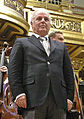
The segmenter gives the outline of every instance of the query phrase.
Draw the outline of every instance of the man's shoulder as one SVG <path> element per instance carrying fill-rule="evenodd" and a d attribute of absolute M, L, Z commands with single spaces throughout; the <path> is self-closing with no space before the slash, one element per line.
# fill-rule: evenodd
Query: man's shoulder
<path fill-rule="evenodd" d="M 64 47 L 65 47 L 65 44 L 55 40 L 53 40 L 54 44 L 57 45 Z"/>
<path fill-rule="evenodd" d="M 55 40 L 53 40 L 55 47 L 59 49 L 66 50 L 67 50 L 67 48 L 66 44 Z"/>
<path fill-rule="evenodd" d="M 22 37 L 15 39 L 17 40 L 24 41 L 22 40 L 27 40 L 31 37 L 29 36 L 25 36 L 27 37 Z"/>
<path fill-rule="evenodd" d="M 27 41 L 31 38 L 31 36 L 27 36 L 25 37 L 21 37 L 16 39 L 15 42 L 15 43 L 19 42 L 17 43 L 22 42 L 23 42 L 23 43 Z"/>

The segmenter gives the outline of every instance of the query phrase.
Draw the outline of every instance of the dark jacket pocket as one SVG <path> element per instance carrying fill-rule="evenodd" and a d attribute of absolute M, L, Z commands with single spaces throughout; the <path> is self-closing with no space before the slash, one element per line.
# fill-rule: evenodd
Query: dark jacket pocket
<path fill-rule="evenodd" d="M 28 84 L 26 85 L 30 85 L 35 84 L 35 80 L 31 78 L 22 83 L 25 85 Z"/>

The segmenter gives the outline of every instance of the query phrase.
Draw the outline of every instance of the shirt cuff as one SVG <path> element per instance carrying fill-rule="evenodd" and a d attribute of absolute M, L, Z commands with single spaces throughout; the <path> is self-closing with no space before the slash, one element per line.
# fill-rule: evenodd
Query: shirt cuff
<path fill-rule="evenodd" d="M 27 95 L 25 93 L 21 93 L 23 94 L 18 94 L 20 95 L 16 96 L 15 102 L 14 100 L 15 103 L 17 99 L 22 96 Z"/>
<path fill-rule="evenodd" d="M 73 102 L 69 99 L 66 100 L 70 102 L 73 104 Z"/>

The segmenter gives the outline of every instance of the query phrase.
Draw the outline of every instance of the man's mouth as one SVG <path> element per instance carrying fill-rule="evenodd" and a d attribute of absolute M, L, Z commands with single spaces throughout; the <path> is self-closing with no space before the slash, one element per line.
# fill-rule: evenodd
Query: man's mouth
<path fill-rule="evenodd" d="M 40 28 L 47 28 L 45 27 L 47 26 L 44 25 L 40 26 Z"/>
<path fill-rule="evenodd" d="M 45 27 L 47 25 L 43 24 L 41 25 L 39 26 L 41 27 Z"/>

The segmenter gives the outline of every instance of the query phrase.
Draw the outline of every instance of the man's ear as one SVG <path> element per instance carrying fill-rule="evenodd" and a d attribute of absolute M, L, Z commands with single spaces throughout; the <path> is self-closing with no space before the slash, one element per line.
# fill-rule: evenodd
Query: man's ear
<path fill-rule="evenodd" d="M 30 23 L 32 26 L 32 21 Z"/>

